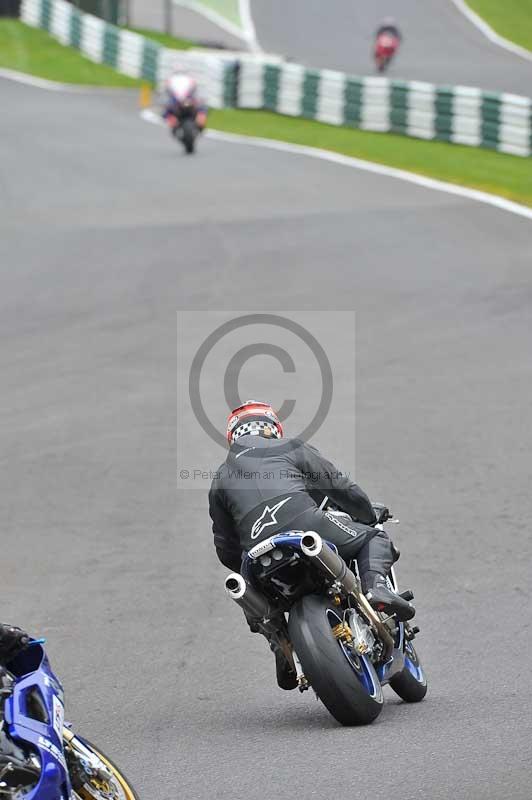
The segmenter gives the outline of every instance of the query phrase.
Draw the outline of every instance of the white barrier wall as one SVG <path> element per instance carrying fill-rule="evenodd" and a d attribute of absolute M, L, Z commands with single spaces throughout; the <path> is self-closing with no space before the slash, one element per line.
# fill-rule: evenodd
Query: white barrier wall
<path fill-rule="evenodd" d="M 160 86 L 172 70 L 179 69 L 196 76 L 202 94 L 210 105 L 216 108 L 232 106 L 271 110 L 281 114 L 372 131 L 401 133 L 413 137 L 488 148 L 524 157 L 532 155 L 532 101 L 528 98 L 507 94 L 488 93 L 472 87 L 439 87 L 419 81 L 401 82 L 378 76 L 356 78 L 330 70 L 310 70 L 298 64 L 270 62 L 246 55 L 170 50 L 149 39 L 109 24 L 94 16 L 82 13 L 64 0 L 22 0 L 21 17 L 27 24 L 46 29 L 63 43 L 75 47 L 93 61 L 104 63 L 129 76 L 144 79 Z"/>

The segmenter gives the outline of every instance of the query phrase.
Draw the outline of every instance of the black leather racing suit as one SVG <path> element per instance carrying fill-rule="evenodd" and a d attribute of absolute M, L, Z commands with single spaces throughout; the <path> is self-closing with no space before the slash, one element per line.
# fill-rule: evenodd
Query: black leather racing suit
<path fill-rule="evenodd" d="M 183 110 L 183 105 L 170 90 L 167 90 L 166 102 L 163 111 L 162 116 L 165 120 L 170 116 L 175 116 L 179 121 Z M 194 95 L 189 99 L 194 108 L 197 124 L 197 116 L 200 114 L 208 115 L 208 106 Z M 202 131 L 204 126 L 197 125 Z"/>
<path fill-rule="evenodd" d="M 231 446 L 227 458 L 215 475 L 209 495 L 210 514 L 213 522 L 214 542 L 220 561 L 231 570 L 240 571 L 242 553 L 272 535 L 287 530 L 313 530 L 338 547 L 339 552 L 347 562 L 356 557 L 361 575 L 371 572 L 387 574 L 394 560 L 393 546 L 386 533 L 373 527 L 376 517 L 367 495 L 313 447 L 297 439 L 271 439 L 256 435 L 245 435 Z M 325 495 L 353 518 L 353 522 L 319 509 L 318 505 Z"/>

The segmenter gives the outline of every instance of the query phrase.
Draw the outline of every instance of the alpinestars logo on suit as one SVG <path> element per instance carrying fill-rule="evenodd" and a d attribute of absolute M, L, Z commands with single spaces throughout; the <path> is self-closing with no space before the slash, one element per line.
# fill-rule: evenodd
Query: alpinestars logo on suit
<path fill-rule="evenodd" d="M 267 505 L 264 509 L 261 515 L 254 523 L 251 529 L 251 539 L 255 539 L 260 536 L 264 529 L 277 524 L 277 520 L 276 515 L 283 505 L 284 506 L 292 497 L 288 497 L 271 507 Z"/>

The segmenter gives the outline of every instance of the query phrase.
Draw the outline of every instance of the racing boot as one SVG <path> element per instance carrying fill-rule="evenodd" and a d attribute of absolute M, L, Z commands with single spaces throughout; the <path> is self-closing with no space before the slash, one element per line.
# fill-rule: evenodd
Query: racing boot
<path fill-rule="evenodd" d="M 271 639 L 267 632 L 261 629 L 257 621 L 251 618 L 244 612 L 251 633 L 261 633 L 267 640 L 271 649 L 275 656 L 277 683 L 280 688 L 286 690 L 291 690 L 297 688 L 298 684 L 296 674 L 291 668 L 282 650 L 277 642 Z"/>
<path fill-rule="evenodd" d="M 398 620 L 404 622 L 414 617 L 415 613 L 415 608 L 411 603 L 400 595 L 391 590 L 387 583 L 386 579 L 382 574 L 369 572 L 364 577 L 363 581 L 367 599 L 375 610 L 391 615 L 395 615 Z"/>
<path fill-rule="evenodd" d="M 298 684 L 296 674 L 291 668 L 285 656 L 280 648 L 273 648 L 275 656 L 277 681 L 279 687 L 284 690 L 291 690 L 297 688 Z"/>

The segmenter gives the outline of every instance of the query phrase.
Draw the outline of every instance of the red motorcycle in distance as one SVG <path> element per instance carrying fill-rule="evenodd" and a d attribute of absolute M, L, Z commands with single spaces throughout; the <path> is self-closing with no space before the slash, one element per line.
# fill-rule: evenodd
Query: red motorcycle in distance
<path fill-rule="evenodd" d="M 378 31 L 375 46 L 374 55 L 376 67 L 379 73 L 384 73 L 387 69 L 394 56 L 399 48 L 400 42 L 400 35 L 389 30 Z"/>

